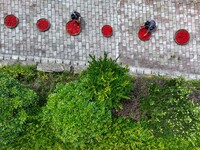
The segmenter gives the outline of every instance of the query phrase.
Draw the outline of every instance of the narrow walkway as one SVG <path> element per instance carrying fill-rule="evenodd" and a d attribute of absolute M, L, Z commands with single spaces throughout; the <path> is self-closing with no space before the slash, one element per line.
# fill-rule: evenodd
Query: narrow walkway
<path fill-rule="evenodd" d="M 89 54 L 93 54 L 98 57 L 103 55 L 104 51 L 107 51 L 111 57 L 116 58 L 119 54 L 121 63 L 130 65 L 130 69 L 133 73 L 144 74 L 157 74 L 166 75 L 174 77 L 181 75 L 189 79 L 200 79 L 200 4 L 199 0 L 193 1 L 188 0 L 178 3 L 173 0 L 165 0 L 161 1 L 153 0 L 89 0 L 85 1 L 81 0 L 61 0 L 63 1 L 53 0 L 49 1 L 45 0 L 34 0 L 30 1 L 20 0 L 8 0 L 0 2 L 0 60 L 14 60 L 31 61 L 46 64 L 64 64 L 82 68 L 86 66 L 89 59 Z M 70 18 L 70 13 L 74 10 L 79 11 L 83 17 L 83 21 L 82 32 L 77 36 L 71 36 L 66 33 L 65 25 Z M 148 19 L 155 19 L 158 25 L 156 32 L 152 36 L 150 40 L 145 42 L 140 40 L 137 35 L 140 25 L 144 23 Z M 174 41 L 174 35 L 176 31 L 182 28 L 188 30 L 191 36 L 188 44 L 183 46 L 177 45 Z M 16 28 L 12 29 L 7 28 L 4 24 L 4 17 L 9 14 L 15 14 L 19 19 L 19 24 Z M 51 24 L 50 30 L 41 33 L 36 26 L 36 22 L 41 18 L 45 18 L 49 20 Z M 101 28 L 106 24 L 112 25 L 114 33 L 112 37 L 107 38 L 102 35 Z"/>

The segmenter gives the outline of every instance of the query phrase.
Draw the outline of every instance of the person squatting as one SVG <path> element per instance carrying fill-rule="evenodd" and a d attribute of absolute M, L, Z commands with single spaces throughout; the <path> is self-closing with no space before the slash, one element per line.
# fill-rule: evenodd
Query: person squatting
<path fill-rule="evenodd" d="M 76 22 L 80 24 L 81 18 L 81 16 L 79 12 L 76 11 L 73 11 L 72 15 L 71 13 L 71 19 L 76 21 Z"/>
<path fill-rule="evenodd" d="M 145 23 L 145 25 L 144 25 L 147 30 L 148 34 L 150 32 L 151 34 L 152 32 L 156 27 L 156 22 L 153 20 L 149 20 L 151 21 L 147 20 Z"/>

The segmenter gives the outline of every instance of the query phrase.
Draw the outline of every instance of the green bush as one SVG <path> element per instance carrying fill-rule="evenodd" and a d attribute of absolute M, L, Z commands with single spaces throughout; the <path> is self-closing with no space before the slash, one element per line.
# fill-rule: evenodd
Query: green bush
<path fill-rule="evenodd" d="M 35 65 L 22 65 L 18 63 L 15 64 L 10 66 L 2 66 L 4 67 L 0 68 L 0 72 L 3 72 L 9 75 L 23 84 L 27 87 L 31 89 L 36 92 L 39 97 L 39 102 L 40 106 L 43 106 L 46 102 L 46 100 L 49 94 L 53 92 L 55 88 L 57 83 L 61 82 L 62 83 L 66 83 L 71 81 L 77 78 L 74 74 L 71 74 L 67 71 L 56 73 L 48 73 L 40 71 L 37 70 L 37 66 Z"/>
<path fill-rule="evenodd" d="M 89 62 L 89 66 L 83 73 L 81 77 L 86 78 L 85 83 L 87 87 L 91 92 L 93 94 L 94 100 L 97 100 L 98 102 L 105 103 L 108 107 L 109 108 L 115 108 L 121 105 L 119 102 L 122 99 L 128 99 L 128 95 L 132 89 L 132 85 L 130 76 L 128 74 L 128 68 L 121 65 L 117 63 L 117 59 L 113 60 L 112 58 L 108 58 L 107 53 L 104 53 L 104 57 L 100 57 L 97 61 L 95 57 L 90 55 L 90 56 L 92 60 Z"/>
<path fill-rule="evenodd" d="M 38 97 L 32 90 L 30 90 L 23 86 L 17 81 L 6 74 L 4 73 L 0 73 L 0 147 L 2 148 L 8 144 L 9 143 L 14 141 L 20 133 L 22 133 L 24 129 L 27 122 L 37 111 L 37 107 Z"/>
<path fill-rule="evenodd" d="M 47 104 L 43 110 L 43 124 L 47 124 L 53 132 L 56 138 L 60 140 L 64 144 L 74 148 L 80 148 L 97 141 L 102 138 L 102 137 L 107 131 L 111 123 L 111 111 L 106 109 L 106 108 L 101 106 L 97 103 L 92 100 L 91 92 L 87 90 L 83 82 L 75 81 L 64 85 L 59 84 L 55 91 L 55 93 L 50 95 Z"/>
<path fill-rule="evenodd" d="M 155 138 L 154 141 L 155 145 L 158 145 L 159 146 L 159 150 L 198 150 L 199 147 L 196 145 L 192 144 L 192 142 L 188 140 L 179 138 L 172 137 L 168 137 L 164 136 L 163 137 Z"/>
<path fill-rule="evenodd" d="M 8 145 L 7 145 L 6 149 L 21 150 L 27 150 L 31 149 L 36 150 L 42 149 L 43 150 L 56 149 L 60 149 L 60 147 L 64 148 L 64 143 L 57 138 L 55 137 L 54 133 L 50 127 L 49 128 L 49 124 L 42 124 L 42 113 L 41 113 L 33 119 L 28 123 L 27 123 L 23 133 L 18 136 L 15 140 L 15 141 Z"/>
<path fill-rule="evenodd" d="M 67 83 L 77 77 L 71 75 L 67 72 L 61 73 L 46 73 L 37 71 L 35 66 L 29 67 L 17 64 L 13 66 L 7 66 L 0 69 L 0 145 L 1 149 L 18 149 L 22 150 L 31 149 L 100 149 L 119 149 L 150 150 L 154 149 L 165 150 L 180 150 L 191 150 L 200 148 L 200 111 L 198 106 L 188 99 L 188 97 L 191 91 L 186 82 L 182 79 L 167 79 L 158 77 L 150 79 L 145 79 L 141 86 L 149 86 L 147 96 L 145 91 L 141 93 L 146 96 L 141 101 L 141 108 L 145 115 L 145 120 L 136 122 L 120 117 L 112 116 L 111 110 L 120 106 L 119 101 L 122 99 L 128 99 L 128 95 L 132 88 L 131 78 L 128 74 L 128 69 L 117 63 L 117 59 L 112 61 L 105 52 L 104 57 L 100 57 L 97 61 L 94 56 L 90 56 L 92 60 L 88 68 L 82 73 L 81 78 L 73 82 Z M 41 114 L 37 107 L 38 98 L 34 92 L 26 88 L 13 79 L 14 78 L 39 93 L 41 99 L 45 102 L 48 94 L 50 94 L 47 103 L 42 109 Z M 193 81 L 192 84 L 199 88 L 199 82 Z M 13 78 L 9 77 L 9 73 Z M 58 87 L 55 89 L 56 83 Z"/>
<path fill-rule="evenodd" d="M 18 81 L 26 83 L 34 81 L 37 76 L 36 70 L 37 66 L 36 65 L 32 65 L 28 66 L 22 65 L 18 63 L 16 63 L 16 64 L 8 66 L 2 66 L 4 67 L 0 68 L 0 71 L 8 74 L 12 77 L 18 80 Z"/>
<path fill-rule="evenodd" d="M 149 126 L 153 129 L 155 134 L 159 136 L 170 136 L 170 137 L 187 139 L 194 142 L 200 133 L 200 108 L 198 106 L 188 99 L 189 94 L 191 93 L 191 89 L 185 80 L 181 78 L 177 79 L 167 79 L 165 83 L 161 85 L 153 83 L 149 87 L 147 96 L 141 101 L 141 106 L 142 110 L 149 119 Z"/>
<path fill-rule="evenodd" d="M 35 70 L 35 71 L 37 75 L 35 79 L 30 84 L 30 82 L 25 84 L 32 89 L 39 95 L 40 99 L 40 105 L 43 106 L 46 104 L 47 99 L 48 95 L 54 92 L 57 83 L 62 83 L 64 84 L 74 80 L 77 78 L 75 75 L 71 74 L 67 71 L 60 73 L 47 73 Z"/>
<path fill-rule="evenodd" d="M 155 143 L 154 141 L 154 137 L 151 131 L 145 127 L 146 122 L 133 122 L 130 120 L 121 117 L 117 118 L 113 118 L 113 121 L 112 126 L 108 132 L 99 142 L 92 145 L 88 145 L 90 148 L 87 149 L 95 149 L 99 150 L 106 149 L 110 149 L 129 150 L 131 149 L 136 150 L 144 150 L 159 149 L 160 146 Z"/>

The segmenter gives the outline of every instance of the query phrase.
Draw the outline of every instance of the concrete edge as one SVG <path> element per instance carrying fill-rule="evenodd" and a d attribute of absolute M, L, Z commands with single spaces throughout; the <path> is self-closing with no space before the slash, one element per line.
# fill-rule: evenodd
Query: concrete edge
<path fill-rule="evenodd" d="M 46 72 L 56 72 L 69 71 L 75 73 L 79 73 L 85 69 L 88 65 L 89 64 L 82 61 L 78 61 L 66 60 L 51 58 L 44 58 L 31 56 L 23 57 L 13 56 L 5 55 L 7 56 L 3 56 L 3 59 L 0 55 L 0 67 L 7 65 L 12 65 L 16 63 L 19 63 L 23 65 L 37 65 L 37 70 L 40 70 Z M 161 70 L 157 69 L 143 68 L 139 67 L 129 66 L 130 74 L 133 75 L 158 75 L 170 77 L 174 78 L 181 77 L 185 78 L 187 80 L 195 80 L 200 79 L 200 74 L 192 74 L 183 72 L 168 70 Z"/>

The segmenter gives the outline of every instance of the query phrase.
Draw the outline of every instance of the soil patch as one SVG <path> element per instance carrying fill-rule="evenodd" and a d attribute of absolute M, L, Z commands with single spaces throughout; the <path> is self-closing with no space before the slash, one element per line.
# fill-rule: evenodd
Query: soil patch
<path fill-rule="evenodd" d="M 196 103 L 200 106 L 200 89 L 196 89 L 190 94 L 189 99 Z"/>
<path fill-rule="evenodd" d="M 147 95 L 148 93 L 148 85 L 152 83 L 156 83 L 162 86 L 165 83 L 166 79 L 157 77 L 156 78 L 148 77 L 137 77 L 137 78 L 133 80 L 133 90 L 130 95 L 130 100 L 121 100 L 121 105 L 122 103 L 123 109 L 121 110 L 113 110 L 113 114 L 118 116 L 122 116 L 130 119 L 134 121 L 138 121 L 141 120 L 143 114 L 140 109 L 140 101 L 142 98 L 142 97 Z M 189 99 L 193 101 L 199 105 L 200 107 L 200 88 L 197 88 L 190 94 Z"/>

